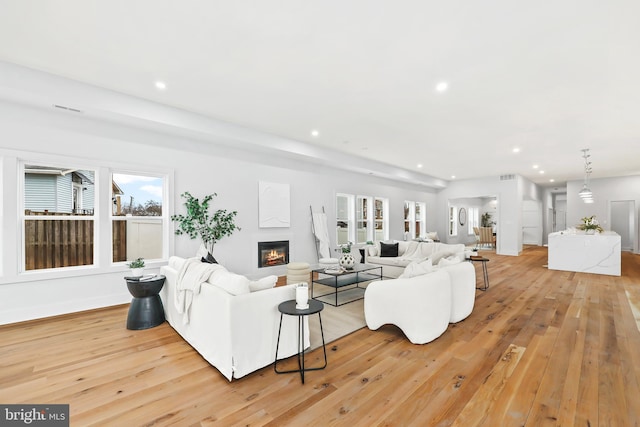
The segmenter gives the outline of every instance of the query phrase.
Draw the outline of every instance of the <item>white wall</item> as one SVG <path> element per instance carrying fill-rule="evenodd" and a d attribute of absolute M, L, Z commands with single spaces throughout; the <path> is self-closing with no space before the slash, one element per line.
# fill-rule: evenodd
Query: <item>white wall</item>
<path fill-rule="evenodd" d="M 131 298 L 124 283 L 125 266 L 111 266 L 110 255 L 102 253 L 94 266 L 54 275 L 38 272 L 18 273 L 21 246 L 18 233 L 17 175 L 16 162 L 18 158 L 47 161 L 54 158 L 79 160 L 91 166 L 98 165 L 144 171 L 164 171 L 174 178 L 168 203 L 172 203 L 171 213 L 180 212 L 182 200 L 178 195 L 187 190 L 198 197 L 217 192 L 212 207 L 238 211 L 237 224 L 243 229 L 218 243 L 214 251 L 217 259 L 231 270 L 252 276 L 284 273 L 284 267 L 257 269 L 257 240 L 290 239 L 291 261 L 316 262 L 315 244 L 311 231 L 309 205 L 315 210 L 326 208 L 330 228 L 335 222 L 335 193 L 340 192 L 384 197 L 389 199 L 390 239 L 403 239 L 403 200 L 425 201 L 427 208 L 427 229 L 436 229 L 436 190 L 372 176 L 347 172 L 301 160 L 236 149 L 227 145 L 174 136 L 105 122 L 81 115 L 41 109 L 0 101 L 0 155 L 2 159 L 2 229 L 2 275 L 0 279 L 0 324 L 19 321 L 128 302 Z M 258 184 L 260 180 L 289 184 L 291 189 L 291 227 L 264 229 L 258 228 Z M 195 253 L 199 242 L 172 235 L 169 244 L 169 253 L 188 257 Z M 100 225 L 101 235 L 108 236 L 108 226 Z M 157 272 L 162 262 L 151 265 L 150 271 Z M 108 197 L 100 196 L 98 203 L 109 203 Z M 331 233 L 332 246 L 336 237 Z"/>

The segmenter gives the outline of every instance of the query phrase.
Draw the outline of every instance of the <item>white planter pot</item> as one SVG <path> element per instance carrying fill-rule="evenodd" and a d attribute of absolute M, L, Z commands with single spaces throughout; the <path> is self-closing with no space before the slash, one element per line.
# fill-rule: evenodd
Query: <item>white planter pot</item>
<path fill-rule="evenodd" d="M 132 268 L 131 271 L 131 276 L 134 277 L 140 277 L 144 275 L 144 268 Z"/>

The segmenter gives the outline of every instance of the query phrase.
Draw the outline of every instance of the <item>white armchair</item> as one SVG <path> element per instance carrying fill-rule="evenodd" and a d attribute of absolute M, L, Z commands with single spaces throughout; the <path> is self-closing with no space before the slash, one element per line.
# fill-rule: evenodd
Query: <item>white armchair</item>
<path fill-rule="evenodd" d="M 383 324 L 393 324 L 399 327 L 413 344 L 424 344 L 434 340 L 445 332 L 450 321 L 452 302 L 451 280 L 449 274 L 444 271 L 436 271 L 431 273 L 410 278 L 403 278 L 373 282 L 368 285 L 365 292 L 364 307 L 366 323 L 369 328 L 373 330 L 380 328 Z"/>

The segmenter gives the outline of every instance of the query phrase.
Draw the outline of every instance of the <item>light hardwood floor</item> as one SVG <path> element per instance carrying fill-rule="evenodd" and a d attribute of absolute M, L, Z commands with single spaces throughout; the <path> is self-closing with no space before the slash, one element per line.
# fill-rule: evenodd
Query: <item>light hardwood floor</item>
<path fill-rule="evenodd" d="M 166 324 L 144 331 L 130 331 L 125 328 L 127 305 L 0 327 L 0 403 L 70 403 L 71 426 L 104 425 L 231 425 L 466 426 L 637 426 L 640 422 L 640 256 L 623 253 L 623 277 L 615 277 L 546 270 L 546 247 L 527 247 L 520 257 L 506 257 L 487 252 L 491 286 L 487 292 L 477 291 L 476 307 L 469 318 L 451 327 L 440 338 L 426 345 L 412 345 L 395 326 L 385 326 L 375 332 L 364 328 L 328 345 L 328 368 L 307 373 L 305 386 L 296 374 L 276 375 L 271 366 L 230 383 L 204 361 Z M 320 348 L 310 354 L 307 364 L 321 361 Z"/>

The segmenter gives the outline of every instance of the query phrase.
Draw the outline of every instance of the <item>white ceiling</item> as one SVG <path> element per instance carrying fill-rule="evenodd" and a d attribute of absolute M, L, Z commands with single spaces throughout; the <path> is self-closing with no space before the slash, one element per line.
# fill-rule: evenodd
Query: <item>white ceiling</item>
<path fill-rule="evenodd" d="M 511 0 L 462 1 L 400 0 L 251 1 L 209 0 L 166 2 L 147 0 L 38 0 L 0 0 L 0 59 L 306 143 L 319 145 L 446 180 L 516 173 L 545 186 L 562 186 L 566 180 L 581 179 L 585 170 L 580 149 L 590 147 L 594 178 L 640 174 L 640 4 L 637 0 L 516 2 Z M 449 90 L 440 94 L 434 88 L 441 80 L 449 83 Z M 154 85 L 160 79 L 168 88 L 160 92 Z M 311 137 L 312 128 L 320 131 L 319 138 Z"/>

